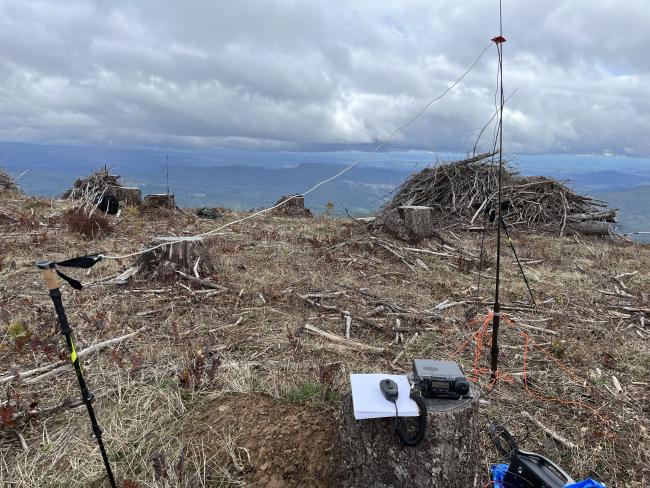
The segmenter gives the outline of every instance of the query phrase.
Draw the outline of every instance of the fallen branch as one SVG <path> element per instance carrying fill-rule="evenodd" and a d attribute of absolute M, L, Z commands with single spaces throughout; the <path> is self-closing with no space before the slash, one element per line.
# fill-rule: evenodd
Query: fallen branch
<path fill-rule="evenodd" d="M 29 449 L 23 436 L 21 432 L 17 429 L 12 429 L 11 432 L 16 436 L 19 441 L 24 452 L 26 453 L 30 450 Z"/>
<path fill-rule="evenodd" d="M 517 325 L 524 328 L 548 334 L 555 335 L 555 336 L 559 335 L 557 331 L 552 330 L 540 327 L 522 323 L 518 322 Z"/>
<path fill-rule="evenodd" d="M 330 341 L 358 350 L 379 353 L 383 353 L 385 349 L 365 344 L 344 338 L 322 330 L 310 324 L 304 324 L 303 329 L 309 332 L 320 336 Z"/>
<path fill-rule="evenodd" d="M 415 341 L 419 337 L 419 333 L 415 332 L 413 336 L 405 343 L 402 349 L 391 362 L 391 365 L 395 365 L 400 358 L 401 358 L 405 351 L 408 346 Z"/>
<path fill-rule="evenodd" d="M 67 398 L 62 403 L 49 407 L 38 409 L 34 409 L 15 414 L 11 419 L 15 422 L 25 422 L 34 419 L 52 416 L 62 411 L 73 409 L 78 407 L 84 405 L 83 400 L 74 398 Z"/>
<path fill-rule="evenodd" d="M 434 308 L 437 310 L 445 310 L 445 309 L 466 304 L 466 302 L 464 301 L 452 302 L 448 301 L 451 299 L 447 299 L 442 302 L 438 303 Z"/>
<path fill-rule="evenodd" d="M 382 242 L 379 242 L 378 245 L 388 251 L 402 261 L 411 271 L 415 272 L 415 268 L 402 256 L 399 253 L 392 249 L 387 245 Z"/>
<path fill-rule="evenodd" d="M 352 317 L 351 312 L 332 305 L 326 305 L 318 302 L 309 298 L 308 299 L 309 295 L 303 295 L 297 294 L 297 296 L 304 300 L 309 304 L 315 307 L 319 308 L 339 314 L 342 318 Z M 360 322 L 383 331 L 382 324 L 367 318 L 357 316 L 355 319 Z"/>
<path fill-rule="evenodd" d="M 437 252 L 426 249 L 407 247 L 402 248 L 407 251 L 418 253 L 423 253 L 441 257 L 453 257 L 453 255 L 445 252 Z"/>
<path fill-rule="evenodd" d="M 577 449 L 578 446 L 552 430 L 544 425 L 538 420 L 529 413 L 525 411 L 522 411 L 521 414 L 526 418 L 531 421 L 552 438 L 564 446 L 569 449 Z"/>
<path fill-rule="evenodd" d="M 174 271 L 182 278 L 187 280 L 201 285 L 205 287 L 218 290 L 227 291 L 229 288 L 219 285 L 208 280 L 194 277 L 183 272 L 178 270 Z"/>
<path fill-rule="evenodd" d="M 145 331 L 150 326 L 145 326 L 131 333 L 99 343 L 77 352 L 77 357 L 81 358 L 99 350 L 124 341 L 133 337 Z M 71 363 L 67 361 L 54 363 L 47 367 L 55 368 L 48 372 L 25 381 L 26 384 L 32 384 L 57 375 L 66 370 L 72 370 L 73 368 Z M 25 376 L 19 373 L 13 377 L 20 378 Z"/>

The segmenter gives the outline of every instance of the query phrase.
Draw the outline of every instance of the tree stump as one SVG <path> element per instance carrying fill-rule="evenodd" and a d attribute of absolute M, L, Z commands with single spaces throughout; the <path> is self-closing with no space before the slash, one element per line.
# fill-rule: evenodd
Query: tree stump
<path fill-rule="evenodd" d="M 273 211 L 277 215 L 297 217 L 311 217 L 311 213 L 309 209 L 305 208 L 304 200 L 304 196 L 300 195 L 290 195 L 288 196 L 283 196 L 277 201 L 275 205 L 281 205 Z"/>
<path fill-rule="evenodd" d="M 145 196 L 143 201 L 142 206 L 146 208 L 176 208 L 175 200 L 175 196 L 171 194 L 153 194 Z"/>
<path fill-rule="evenodd" d="M 137 206 L 142 204 L 142 194 L 140 188 L 128 187 L 115 186 L 110 188 L 112 194 L 121 202 L 128 206 Z"/>
<path fill-rule="evenodd" d="M 395 237 L 401 240 L 409 242 L 417 242 L 423 239 L 438 236 L 436 229 L 433 208 L 424 206 L 401 206 L 395 209 L 387 211 L 377 217 L 373 223 L 373 227 L 379 227 Z"/>
<path fill-rule="evenodd" d="M 479 486 L 479 437 L 478 394 L 473 392 L 474 397 L 460 400 L 426 399 L 427 409 L 427 430 L 424 438 L 415 448 L 401 444 L 395 431 L 394 417 L 355 421 L 351 393 L 343 398 L 336 448 L 336 486 L 355 488 L 433 487 L 444 488 L 473 488 Z M 408 426 L 410 433 L 415 430 L 416 418 L 401 418 L 402 425 Z"/>
<path fill-rule="evenodd" d="M 177 270 L 193 276 L 195 270 L 203 276 L 210 275 L 215 271 L 208 248 L 202 237 L 191 237 L 157 237 L 146 247 L 155 247 L 155 249 L 140 255 L 136 263 L 138 274 L 146 277 L 169 276 L 175 276 Z"/>

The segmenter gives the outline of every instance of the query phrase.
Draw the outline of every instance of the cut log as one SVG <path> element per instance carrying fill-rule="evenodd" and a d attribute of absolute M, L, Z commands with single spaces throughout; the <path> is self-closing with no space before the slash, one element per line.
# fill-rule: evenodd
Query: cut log
<path fill-rule="evenodd" d="M 615 222 L 616 217 L 617 215 L 618 209 L 612 209 L 606 211 L 598 212 L 575 214 L 571 214 L 567 216 L 567 220 L 574 222 L 590 221 L 594 221 L 603 220 L 609 222 Z"/>
<path fill-rule="evenodd" d="M 282 196 L 276 203 L 277 208 L 275 208 L 273 212 L 277 215 L 297 217 L 311 217 L 311 211 L 305 207 L 304 200 L 304 196 L 300 195 L 291 195 L 287 196 Z"/>
<path fill-rule="evenodd" d="M 109 189 L 112 195 L 114 196 L 121 202 L 128 206 L 137 206 L 142 204 L 142 194 L 140 188 L 131 187 L 111 186 Z"/>
<path fill-rule="evenodd" d="M 146 208 L 176 208 L 175 200 L 175 196 L 171 194 L 153 194 L 145 196 L 143 201 L 142 206 Z"/>
<path fill-rule="evenodd" d="M 404 205 L 395 209 L 383 213 L 372 223 L 373 227 L 377 227 L 383 229 L 391 235 L 403 241 L 410 242 L 418 242 L 429 237 L 435 237 L 439 235 L 435 228 L 434 217 L 434 208 L 411 205 Z"/>
<path fill-rule="evenodd" d="M 567 224 L 566 233 L 568 235 L 578 234 L 579 235 L 586 235 L 607 236 L 613 234 L 614 230 L 614 225 L 611 223 L 603 221 L 584 221 L 580 222 L 572 222 Z"/>
<path fill-rule="evenodd" d="M 395 432 L 394 417 L 355 421 L 351 396 L 349 393 L 343 398 L 335 457 L 336 486 L 360 488 L 418 487 L 473 488 L 479 486 L 479 417 L 478 413 L 479 399 L 477 393 L 473 398 L 456 400 L 427 399 L 427 428 L 424 439 L 416 447 L 408 447 L 401 444 Z M 412 431 L 417 420 L 413 418 L 408 420 L 402 418 L 401 422 Z"/>

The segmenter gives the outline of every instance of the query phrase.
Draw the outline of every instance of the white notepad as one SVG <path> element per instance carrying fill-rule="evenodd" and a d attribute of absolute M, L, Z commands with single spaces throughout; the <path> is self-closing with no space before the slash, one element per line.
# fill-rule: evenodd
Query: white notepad
<path fill-rule="evenodd" d="M 399 416 L 410 417 L 414 417 L 419 415 L 419 411 L 416 403 L 409 397 L 410 393 L 410 385 L 406 376 L 402 375 L 380 374 L 351 374 L 350 377 L 353 403 L 354 415 L 357 420 L 374 418 L 391 417 L 395 417 L 395 404 L 386 400 L 381 391 L 379 384 L 382 379 L 389 379 L 394 380 L 398 387 L 398 392 L 397 407 Z"/>

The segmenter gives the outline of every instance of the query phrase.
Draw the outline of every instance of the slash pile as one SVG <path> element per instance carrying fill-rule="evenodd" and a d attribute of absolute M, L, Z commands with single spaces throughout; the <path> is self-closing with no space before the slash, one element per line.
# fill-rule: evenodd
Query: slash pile
<path fill-rule="evenodd" d="M 7 173 L 4 170 L 0 169 L 0 189 L 11 191 L 17 191 L 18 189 L 14 179 Z"/>
<path fill-rule="evenodd" d="M 91 208 L 105 197 L 113 197 L 127 205 L 132 205 L 136 206 L 142 204 L 142 197 L 140 188 L 132 188 L 124 186 L 120 180 L 121 176 L 111 174 L 109 168 L 105 166 L 85 178 L 79 178 L 74 182 L 73 186 L 62 195 L 62 198 L 72 200 L 82 204 L 87 203 Z"/>
<path fill-rule="evenodd" d="M 111 191 L 113 188 L 122 186 L 119 181 L 120 176 L 110 174 L 109 170 L 106 166 L 91 174 L 85 178 L 79 178 L 74 182 L 73 187 L 66 191 L 63 195 L 63 199 L 68 199 L 77 200 L 81 199 L 86 200 L 95 200 Z"/>
<path fill-rule="evenodd" d="M 426 168 L 408 179 L 396 192 L 395 196 L 381 211 L 382 215 L 406 207 L 431 207 L 441 228 L 466 229 L 483 224 L 486 212 L 497 206 L 497 198 L 499 166 L 492 153 L 484 153 L 460 161 L 442 162 Z M 572 233 L 598 235 L 610 235 L 613 231 L 617 209 L 607 209 L 607 203 L 587 196 L 579 195 L 562 182 L 548 177 L 540 176 L 523 177 L 508 164 L 504 163 L 503 177 L 502 215 L 508 225 L 519 229 L 563 235 Z"/>

